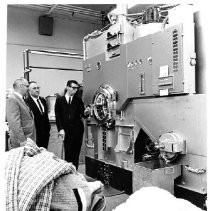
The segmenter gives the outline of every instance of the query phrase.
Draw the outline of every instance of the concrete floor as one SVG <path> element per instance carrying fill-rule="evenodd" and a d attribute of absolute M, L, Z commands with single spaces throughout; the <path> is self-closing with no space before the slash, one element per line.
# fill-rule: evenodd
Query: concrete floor
<path fill-rule="evenodd" d="M 118 195 L 107 197 L 106 198 L 106 207 L 104 211 L 111 211 L 120 204 L 126 201 L 126 199 L 130 196 L 128 195 L 123 193 Z M 85 173 L 85 164 L 80 164 L 78 170 L 78 171 L 86 176 Z"/>

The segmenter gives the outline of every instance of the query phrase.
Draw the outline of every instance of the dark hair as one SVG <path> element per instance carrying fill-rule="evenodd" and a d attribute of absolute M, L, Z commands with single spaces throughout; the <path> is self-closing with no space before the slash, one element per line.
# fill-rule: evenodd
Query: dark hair
<path fill-rule="evenodd" d="M 78 82 L 75 80 L 70 80 L 68 81 L 66 86 L 69 86 L 70 87 L 73 83 L 78 85 L 79 86 Z"/>

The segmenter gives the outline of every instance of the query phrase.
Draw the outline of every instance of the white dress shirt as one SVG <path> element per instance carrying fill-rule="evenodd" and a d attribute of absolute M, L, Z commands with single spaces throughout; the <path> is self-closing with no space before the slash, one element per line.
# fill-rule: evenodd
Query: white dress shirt
<path fill-rule="evenodd" d="M 69 100 L 70 97 L 70 104 L 71 104 L 73 97 L 74 96 L 70 96 L 67 94 L 65 94 L 65 97 L 68 104 Z"/>
<path fill-rule="evenodd" d="M 39 106 L 37 100 L 38 98 L 40 103 L 41 105 L 43 113 L 44 111 L 44 107 L 39 97 L 37 98 L 36 98 L 32 96 L 31 97 L 34 101 L 39 109 L 40 110 Z M 42 111 L 40 111 L 40 112 L 41 112 Z"/>

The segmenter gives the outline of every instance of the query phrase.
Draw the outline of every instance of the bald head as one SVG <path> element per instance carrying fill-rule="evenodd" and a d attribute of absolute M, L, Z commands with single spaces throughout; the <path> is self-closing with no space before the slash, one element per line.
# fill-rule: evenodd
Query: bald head
<path fill-rule="evenodd" d="M 19 78 L 15 80 L 13 84 L 13 87 L 15 91 L 19 93 L 23 96 L 27 93 L 29 85 L 28 81 L 24 78 Z"/>
<path fill-rule="evenodd" d="M 15 80 L 13 84 L 14 91 L 15 90 L 18 88 L 22 85 L 28 85 L 28 81 L 24 78 L 19 78 Z"/>

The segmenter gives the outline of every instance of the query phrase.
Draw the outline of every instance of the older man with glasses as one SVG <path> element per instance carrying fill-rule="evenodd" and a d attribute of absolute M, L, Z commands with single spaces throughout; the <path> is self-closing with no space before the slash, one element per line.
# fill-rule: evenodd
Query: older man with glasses
<path fill-rule="evenodd" d="M 79 85 L 77 81 L 74 80 L 70 80 L 67 82 L 65 95 L 56 99 L 55 108 L 56 123 L 59 135 L 64 141 L 65 160 L 68 162 L 72 162 L 75 166 L 77 170 L 78 168 L 80 151 L 81 149 L 83 137 L 84 127 L 82 120 L 82 118 L 84 118 L 88 116 L 90 112 L 89 108 L 84 109 L 84 104 L 81 98 L 79 97 L 78 96 L 77 92 L 79 88 Z"/>
<path fill-rule="evenodd" d="M 47 104 L 45 98 L 40 96 L 40 87 L 37 82 L 33 81 L 32 80 L 29 84 L 29 94 L 25 101 L 32 111 L 34 115 L 35 124 L 36 128 L 36 136 L 37 140 L 36 142 L 37 146 L 46 148 L 47 150 L 49 141 L 50 133 L 50 125 L 48 115 L 48 111 Z"/>
<path fill-rule="evenodd" d="M 14 148 L 20 147 L 25 145 L 27 138 L 31 138 L 32 140 L 36 142 L 36 132 L 34 120 L 34 116 L 32 112 L 25 102 L 23 98 L 27 95 L 28 91 L 29 84 L 27 80 L 23 78 L 18 78 L 13 82 L 14 93 L 7 99 L 6 104 L 6 120 L 8 121 L 9 129 L 9 149 Z"/>

